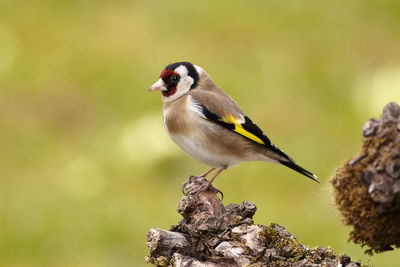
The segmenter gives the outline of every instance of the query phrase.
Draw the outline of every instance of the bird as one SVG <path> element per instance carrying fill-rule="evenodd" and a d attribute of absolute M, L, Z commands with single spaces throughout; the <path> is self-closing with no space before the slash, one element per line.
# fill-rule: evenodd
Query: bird
<path fill-rule="evenodd" d="M 296 164 L 294 160 L 275 145 L 271 141 L 257 125 L 245 114 L 234 100 L 214 83 L 209 74 L 203 68 L 186 61 L 169 64 L 162 70 L 158 80 L 147 90 L 151 92 L 158 91 L 162 92 L 163 112 L 163 118 L 165 129 L 172 140 L 185 152 L 193 158 L 211 168 L 199 176 L 205 179 L 211 172 L 216 171 L 203 190 L 212 189 L 218 191 L 223 196 L 221 191 L 212 186 L 212 183 L 222 171 L 241 162 L 262 161 L 281 164 L 319 183 L 318 177 L 311 172 Z"/>

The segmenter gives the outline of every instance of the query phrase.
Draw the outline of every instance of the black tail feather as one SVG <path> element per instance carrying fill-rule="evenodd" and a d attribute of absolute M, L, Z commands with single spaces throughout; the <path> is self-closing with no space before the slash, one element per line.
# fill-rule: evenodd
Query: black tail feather
<path fill-rule="evenodd" d="M 307 170 L 301 167 L 294 162 L 292 161 L 288 161 L 280 160 L 279 162 L 283 165 L 284 165 L 289 168 L 300 173 L 309 178 L 319 183 L 320 183 L 317 176 L 314 175 L 314 174 Z"/>

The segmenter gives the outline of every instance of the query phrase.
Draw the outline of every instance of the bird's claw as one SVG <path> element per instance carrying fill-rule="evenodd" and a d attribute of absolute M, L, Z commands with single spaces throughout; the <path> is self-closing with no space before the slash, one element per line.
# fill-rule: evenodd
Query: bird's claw
<path fill-rule="evenodd" d="M 185 189 L 186 185 L 192 180 L 188 179 L 190 180 L 184 182 L 182 185 L 182 191 L 183 195 L 187 196 L 188 194 L 192 195 L 196 195 L 203 191 L 209 191 L 214 192 L 217 196 L 218 192 L 221 196 L 221 200 L 223 200 L 223 192 L 213 186 L 209 181 L 205 184 L 201 184 L 195 188 L 194 188 L 188 191 L 191 193 L 186 192 Z"/>
<path fill-rule="evenodd" d="M 217 196 L 218 192 L 221 196 L 221 200 L 223 200 L 223 195 L 222 191 L 221 191 L 215 187 L 210 183 L 209 184 L 206 190 L 208 190 L 213 191 Z"/>
<path fill-rule="evenodd" d="M 190 180 L 186 181 L 182 184 L 182 188 L 181 188 L 183 195 L 185 195 L 186 197 L 187 193 L 185 191 L 185 187 Z"/>

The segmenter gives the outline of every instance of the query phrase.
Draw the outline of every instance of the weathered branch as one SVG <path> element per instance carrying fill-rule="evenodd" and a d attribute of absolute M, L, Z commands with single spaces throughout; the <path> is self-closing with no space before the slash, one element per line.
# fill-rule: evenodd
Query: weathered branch
<path fill-rule="evenodd" d="M 370 254 L 374 252 L 381 252 L 394 249 L 391 246 L 400 247 L 400 106 L 393 102 L 385 106 L 380 120 L 372 119 L 366 122 L 362 131 L 364 138 L 360 154 L 350 160 L 346 161 L 342 167 L 338 168 L 332 180 L 335 202 L 344 219 L 344 223 L 355 227 L 350 234 L 350 240 L 361 245 L 371 247 L 366 252 Z"/>
<path fill-rule="evenodd" d="M 254 225 L 252 219 L 257 209 L 253 203 L 244 201 L 241 205 L 231 204 L 225 207 L 214 191 L 203 191 L 197 194 L 195 189 L 206 185 L 207 181 L 202 178 L 191 176 L 185 187 L 187 195 L 182 198 L 177 211 L 184 217 L 179 224 L 171 227 L 169 231 L 154 228 L 150 230 L 147 236 L 149 252 L 146 260 L 156 266 L 249 266 L 307 266 L 311 267 L 324 266 L 343 266 L 350 267 L 360 266 L 359 262 L 352 262 L 348 256 L 344 255 L 337 256 L 332 249 L 319 247 L 312 249 L 300 244 L 293 235 L 286 231 L 284 227 L 274 224 L 268 226 L 260 225 Z"/>

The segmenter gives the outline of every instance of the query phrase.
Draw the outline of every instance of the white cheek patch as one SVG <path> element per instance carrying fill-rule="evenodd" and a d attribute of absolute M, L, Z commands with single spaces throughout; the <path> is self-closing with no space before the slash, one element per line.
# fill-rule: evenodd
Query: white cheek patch
<path fill-rule="evenodd" d="M 178 92 L 182 92 L 185 93 L 189 91 L 191 87 L 194 82 L 194 79 L 192 77 L 188 76 L 185 76 L 187 77 L 182 78 L 178 84 L 177 89 Z"/>
<path fill-rule="evenodd" d="M 188 76 L 188 70 L 186 66 L 182 65 L 180 66 L 173 71 L 177 72 L 180 75 L 181 79 L 179 83 L 178 84 L 178 93 L 179 91 L 183 92 L 187 92 L 190 88 L 194 81 L 192 77 Z"/>

